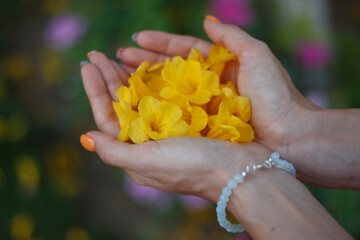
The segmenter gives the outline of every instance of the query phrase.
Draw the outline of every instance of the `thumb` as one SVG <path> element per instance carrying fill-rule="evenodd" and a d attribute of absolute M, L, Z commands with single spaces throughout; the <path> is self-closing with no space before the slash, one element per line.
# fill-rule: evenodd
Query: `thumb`
<path fill-rule="evenodd" d="M 118 140 L 111 135 L 104 133 L 96 131 L 91 131 L 86 134 L 93 140 L 94 147 L 96 152 L 99 156 L 106 164 L 128 169 L 134 169 L 134 163 L 133 159 L 136 158 L 134 149 L 134 145 L 118 141 Z"/>
<path fill-rule="evenodd" d="M 226 48 L 231 52 L 235 54 L 239 57 L 242 51 L 246 48 L 248 48 L 255 44 L 259 43 L 261 41 L 258 41 L 242 30 L 234 25 L 218 23 L 212 21 L 205 18 L 204 25 L 204 29 L 207 35 L 215 44 L 220 45 Z"/>

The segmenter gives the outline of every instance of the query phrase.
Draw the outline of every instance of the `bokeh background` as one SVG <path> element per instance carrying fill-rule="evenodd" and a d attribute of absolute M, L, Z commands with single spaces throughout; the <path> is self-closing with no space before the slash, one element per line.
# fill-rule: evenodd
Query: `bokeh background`
<path fill-rule="evenodd" d="M 249 239 L 245 234 L 235 235 L 228 234 L 217 225 L 214 204 L 196 197 L 176 195 L 138 186 L 128 179 L 122 170 L 107 166 L 100 161 L 97 156 L 82 149 L 79 143 L 79 135 L 96 128 L 88 101 L 81 82 L 79 64 L 90 50 L 104 51 L 112 59 L 118 47 L 135 46 L 131 39 L 131 33 L 147 29 L 162 30 L 174 33 L 194 35 L 206 39 L 202 24 L 205 14 L 210 13 L 220 18 L 223 22 L 235 24 L 268 44 L 285 67 L 301 92 L 322 107 L 339 108 L 360 107 L 360 2 L 356 0 L 330 1 L 320 0 L 97 0 L 3 0 L 0 4 L 0 239 L 31 240 L 160 239 Z M 309 186 L 314 195 L 327 209 L 355 238 L 360 239 L 360 191 L 323 189 Z"/>

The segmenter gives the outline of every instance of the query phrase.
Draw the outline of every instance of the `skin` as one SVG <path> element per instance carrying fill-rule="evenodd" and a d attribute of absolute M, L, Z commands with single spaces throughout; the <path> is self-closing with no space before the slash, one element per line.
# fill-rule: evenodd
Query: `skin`
<path fill-rule="evenodd" d="M 136 183 L 153 187 L 161 190 L 200 196 L 214 202 L 218 201 L 222 189 L 235 174 L 243 171 L 246 165 L 250 163 L 260 164 L 269 157 L 273 149 L 279 151 L 284 159 L 290 159 L 297 169 L 300 180 L 327 187 L 340 187 L 359 188 L 359 151 L 356 147 L 359 143 L 359 138 L 349 133 L 359 130 L 355 125 L 359 112 L 350 110 L 348 119 L 353 126 L 343 125 L 342 113 L 327 114 L 300 94 L 292 83 L 291 79 L 267 46 L 234 26 L 204 21 L 204 28 L 210 39 L 217 44 L 224 46 L 238 56 L 238 61 L 230 63 L 226 68 L 223 81 L 231 81 L 237 85 L 240 94 L 249 98 L 252 106 L 252 118 L 251 123 L 257 135 L 253 143 L 239 144 L 208 138 L 184 137 L 170 138 L 136 145 L 116 141 L 119 130 L 118 120 L 112 106 L 112 101 L 117 101 L 115 93 L 120 86 L 127 84 L 126 80 L 134 69 L 146 59 L 152 64 L 162 61 L 169 55 L 187 56 L 191 48 L 197 48 L 206 56 L 212 43 L 191 37 L 175 35 L 156 31 L 142 31 L 137 36 L 136 41 L 142 48 L 126 48 L 117 54 L 124 63 L 122 68 L 98 51 L 90 56 L 90 63 L 83 66 L 81 70 L 84 86 L 93 110 L 94 117 L 100 132 L 93 131 L 86 134 L 94 139 L 95 150 L 105 163 L 123 168 Z M 304 185 L 281 170 L 274 169 L 266 171 L 259 170 L 236 188 L 228 204 L 228 208 L 245 227 L 254 239 L 303 239 L 306 235 L 321 239 L 352 239 L 349 235 L 345 232 L 308 191 Z M 333 138 L 332 133 L 334 124 L 340 128 L 342 134 Z M 349 150 L 341 159 L 336 151 Z M 337 147 L 338 140 L 345 140 L 346 144 Z M 318 143 L 323 149 L 315 148 Z M 354 178 L 349 182 L 349 174 Z M 326 124 L 320 119 L 326 118 Z"/>

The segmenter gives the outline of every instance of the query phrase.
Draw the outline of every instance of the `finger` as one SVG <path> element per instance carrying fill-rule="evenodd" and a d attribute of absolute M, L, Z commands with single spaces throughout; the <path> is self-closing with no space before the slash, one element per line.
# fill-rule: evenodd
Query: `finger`
<path fill-rule="evenodd" d="M 226 48 L 231 52 L 236 54 L 239 58 L 245 49 L 255 49 L 253 48 L 256 44 L 260 44 L 261 42 L 252 37 L 248 34 L 239 28 L 233 25 L 217 23 L 213 22 L 209 20 L 204 20 L 204 27 L 205 31 L 208 36 L 213 42 Z"/>
<path fill-rule="evenodd" d="M 109 94 L 105 83 L 102 75 L 99 70 L 95 65 L 91 64 L 84 64 L 81 69 L 81 73 L 84 86 L 86 93 L 90 102 L 96 124 L 100 130 L 109 134 L 116 136 L 119 131 L 118 119 L 113 109 L 112 104 L 112 99 Z"/>
<path fill-rule="evenodd" d="M 109 93 L 113 100 L 116 101 L 118 100 L 116 94 L 117 89 L 121 87 L 122 83 L 120 77 L 118 73 L 111 62 L 103 53 L 99 52 L 94 52 L 89 56 L 90 62 L 96 66 L 100 71 L 103 76 L 104 79 Z"/>
<path fill-rule="evenodd" d="M 148 61 L 150 65 L 152 65 L 160 62 L 164 62 L 165 60 L 168 56 L 151 51 L 132 47 L 124 49 L 118 51 L 117 57 L 123 61 L 127 65 L 135 67 L 139 66 L 142 62 L 147 61 Z"/>
<path fill-rule="evenodd" d="M 190 52 L 192 48 L 196 48 L 206 57 L 212 44 L 208 42 L 194 37 L 178 35 L 157 31 L 142 31 L 137 34 L 135 39 L 139 46 L 152 51 L 173 55 L 178 55 L 183 57 L 187 57 Z"/>
<path fill-rule="evenodd" d="M 140 144 L 132 144 L 126 143 L 119 141 L 114 137 L 108 134 L 100 132 L 95 131 L 91 131 L 86 134 L 92 138 L 93 138 L 95 150 L 102 160 L 107 164 L 127 169 L 133 171 L 140 172 L 143 168 L 147 166 L 147 160 L 155 154 L 153 150 L 154 142 L 148 142 Z"/>
<path fill-rule="evenodd" d="M 122 85 L 128 86 L 128 81 L 127 81 L 130 75 L 120 66 L 119 65 L 119 64 L 112 60 L 110 60 L 110 61 L 120 77 L 120 81 L 122 82 Z"/>
<path fill-rule="evenodd" d="M 130 75 L 135 72 L 136 72 L 136 70 L 137 68 L 130 66 L 126 64 L 124 64 L 120 67 Z"/>

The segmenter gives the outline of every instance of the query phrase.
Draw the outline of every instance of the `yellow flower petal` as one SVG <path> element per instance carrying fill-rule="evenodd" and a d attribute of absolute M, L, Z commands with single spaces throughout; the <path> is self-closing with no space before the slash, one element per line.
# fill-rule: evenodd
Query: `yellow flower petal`
<path fill-rule="evenodd" d="M 216 125 L 221 125 L 219 124 L 225 123 L 229 121 L 231 117 L 232 116 L 231 111 L 233 104 L 233 103 L 232 99 L 226 99 L 220 104 L 218 113 L 216 121 Z"/>
<path fill-rule="evenodd" d="M 199 89 L 194 93 L 192 94 L 187 96 L 187 97 L 189 101 L 195 104 L 201 105 L 209 102 L 211 98 L 211 93 L 208 91 L 204 89 Z"/>
<path fill-rule="evenodd" d="M 175 104 L 163 104 L 162 106 L 161 104 L 159 111 L 159 115 L 155 117 L 158 119 L 156 123 L 157 127 L 160 131 L 166 131 L 169 126 L 170 126 L 181 118 L 182 114 L 180 107 Z"/>
<path fill-rule="evenodd" d="M 174 97 L 179 93 L 177 89 L 177 88 L 170 86 L 166 87 L 164 87 L 160 92 L 160 97 L 164 98 L 165 99 L 170 99 Z"/>
<path fill-rule="evenodd" d="M 237 139 L 237 142 L 251 142 L 254 138 L 254 132 L 250 124 L 246 123 L 242 123 L 244 124 L 237 125 L 236 127 L 240 135 L 239 139 Z"/>
<path fill-rule="evenodd" d="M 153 65 L 148 69 L 148 72 L 153 72 L 163 68 L 164 64 L 165 63 L 157 63 Z"/>
<path fill-rule="evenodd" d="M 167 137 L 183 136 L 187 136 L 189 131 L 189 126 L 186 122 L 182 120 L 178 120 L 178 121 L 174 123 L 170 129 L 168 129 Z"/>
<path fill-rule="evenodd" d="M 236 142 L 240 136 L 239 132 L 234 126 L 222 125 L 218 125 L 220 126 L 216 126 L 208 132 L 207 137 L 208 137 L 225 140 L 229 140 L 232 142 Z"/>
<path fill-rule="evenodd" d="M 132 102 L 131 101 L 131 97 L 129 89 L 125 86 L 121 86 L 116 92 L 116 96 L 118 97 L 118 100 L 122 100 L 128 103 Z"/>
<path fill-rule="evenodd" d="M 140 101 L 138 107 L 139 114 L 141 118 L 148 122 L 152 121 L 153 119 L 157 117 L 159 112 L 159 108 L 161 104 L 161 102 L 155 98 L 150 96 L 144 96 Z"/>
<path fill-rule="evenodd" d="M 147 69 L 148 69 L 149 65 L 149 62 L 148 61 L 144 61 L 144 62 L 140 64 L 135 73 L 132 74 L 132 76 L 136 75 L 141 77 L 145 74 Z"/>
<path fill-rule="evenodd" d="M 213 116 L 209 116 L 208 119 L 208 125 L 210 129 L 212 129 L 216 126 L 215 122 L 216 124 L 217 115 L 211 115 Z"/>
<path fill-rule="evenodd" d="M 199 50 L 197 49 L 192 48 L 190 54 L 189 54 L 187 59 L 189 60 L 189 59 L 198 61 L 202 64 L 205 64 L 205 61 L 203 56 Z"/>
<path fill-rule="evenodd" d="M 248 98 L 240 96 L 236 96 L 234 99 L 233 105 L 232 108 L 232 113 L 237 116 L 242 120 L 245 122 L 247 122 L 250 120 L 251 112 L 250 102 Z"/>
<path fill-rule="evenodd" d="M 200 131 L 204 129 L 207 125 L 208 121 L 208 117 L 207 113 L 201 108 L 196 106 L 194 107 L 193 107 L 190 113 L 191 115 L 191 123 L 190 128 L 195 131 Z"/>
<path fill-rule="evenodd" d="M 143 119 L 139 117 L 132 122 L 129 129 L 128 134 L 131 140 L 135 143 L 141 143 L 149 140 L 149 137 L 147 133 L 149 132 L 149 127 Z"/>

